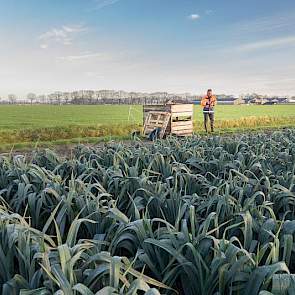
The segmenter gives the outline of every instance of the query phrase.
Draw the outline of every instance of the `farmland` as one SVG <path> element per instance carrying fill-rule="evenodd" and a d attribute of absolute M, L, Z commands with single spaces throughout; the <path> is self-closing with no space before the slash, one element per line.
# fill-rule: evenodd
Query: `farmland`
<path fill-rule="evenodd" d="M 80 106 L 68 105 L 70 106 L 28 105 L 7 105 L 5 106 L 0 106 L 0 130 L 32 128 L 53 127 L 59 127 L 73 125 L 83 126 L 105 124 L 126 124 L 131 123 L 142 124 L 142 106 L 131 106 L 131 115 L 128 121 L 130 105 L 109 105 L 87 106 Z M 253 116 L 258 117 L 268 116 L 271 117 L 295 117 L 295 105 L 255 106 L 256 105 L 244 106 L 224 105 L 216 107 L 216 117 L 220 120 L 230 120 Z M 202 120 L 201 108 L 195 105 L 194 120 Z"/>
<path fill-rule="evenodd" d="M 10 146 L 20 143 L 26 143 L 42 141 L 53 142 L 58 140 L 63 141 L 73 141 L 73 139 L 106 137 L 109 139 L 116 137 L 125 138 L 129 136 L 132 130 L 140 128 L 142 124 L 142 106 L 115 105 L 85 106 L 75 106 L 71 105 L 67 106 L 29 105 L 24 106 L 20 105 L 4 105 L 0 107 L 0 140 L 1 144 Z M 272 127 L 295 126 L 295 105 L 255 106 L 220 106 L 216 107 L 216 132 L 228 131 Z M 196 132 L 201 132 L 203 129 L 202 122 L 202 114 L 199 106 L 195 106 L 194 119 Z"/>
<path fill-rule="evenodd" d="M 295 129 L 254 134 L 176 139 L 171 137 L 148 146 L 139 141 L 129 145 L 113 143 L 97 147 L 76 146 L 69 158 L 64 158 L 49 150 L 34 152 L 30 158 L 19 156 L 0 157 L 0 294 L 90 294 L 194 294 L 247 295 L 294 294 L 295 290 L 295 201 Z"/>

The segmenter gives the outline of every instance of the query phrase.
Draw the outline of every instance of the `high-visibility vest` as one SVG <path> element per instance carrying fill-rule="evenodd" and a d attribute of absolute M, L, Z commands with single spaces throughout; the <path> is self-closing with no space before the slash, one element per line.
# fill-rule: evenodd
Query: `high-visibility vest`
<path fill-rule="evenodd" d="M 203 112 L 206 113 L 213 113 L 214 111 L 214 107 L 217 103 L 217 101 L 216 96 L 211 96 L 211 98 L 210 98 L 207 96 L 205 96 L 201 101 L 201 105 L 203 108 Z M 208 105 L 206 104 L 209 103 Z"/>
<path fill-rule="evenodd" d="M 216 96 L 213 95 L 209 100 L 208 96 L 203 97 L 203 99 L 201 101 L 201 105 L 202 107 L 206 107 L 206 104 L 209 103 L 209 107 L 214 107 L 217 103 L 217 101 Z"/>

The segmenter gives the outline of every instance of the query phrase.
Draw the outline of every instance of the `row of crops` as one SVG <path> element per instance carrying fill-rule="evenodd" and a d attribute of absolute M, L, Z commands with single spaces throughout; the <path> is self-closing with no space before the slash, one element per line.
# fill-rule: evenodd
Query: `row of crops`
<path fill-rule="evenodd" d="M 194 137 L 181 140 L 173 138 L 149 144 L 136 142 L 127 146 L 116 143 L 94 148 L 83 146 L 76 147 L 66 159 L 49 150 L 36 152 L 28 156 L 0 157 L 0 293 L 9 295 L 18 294 L 84 294 L 89 295 L 98 294 L 216 294 L 252 294 L 295 294 L 295 157 L 295 129 L 276 132 L 225 137 Z"/>

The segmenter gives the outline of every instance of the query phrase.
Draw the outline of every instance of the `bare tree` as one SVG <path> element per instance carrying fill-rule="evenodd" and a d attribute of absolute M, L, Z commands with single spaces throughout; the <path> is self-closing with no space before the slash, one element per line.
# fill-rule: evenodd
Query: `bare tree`
<path fill-rule="evenodd" d="M 62 100 L 63 96 L 62 92 L 58 91 L 57 91 L 54 93 L 58 104 L 61 105 L 62 104 Z"/>
<path fill-rule="evenodd" d="M 50 104 L 54 104 L 56 100 L 56 95 L 52 93 L 48 95 L 49 102 Z"/>
<path fill-rule="evenodd" d="M 93 90 L 89 90 L 88 92 L 87 90 L 87 95 L 88 103 L 93 104 L 95 100 L 95 92 Z"/>
<path fill-rule="evenodd" d="M 68 104 L 71 98 L 71 94 L 69 92 L 65 92 L 63 93 L 64 99 L 65 104 Z"/>
<path fill-rule="evenodd" d="M 30 100 L 30 101 L 32 105 L 34 100 L 35 101 L 37 97 L 36 94 L 32 93 L 28 93 L 27 95 L 27 99 Z"/>
<path fill-rule="evenodd" d="M 9 103 L 14 104 L 16 103 L 17 97 L 15 94 L 10 94 L 9 93 L 8 98 Z"/>
<path fill-rule="evenodd" d="M 42 94 L 43 95 L 38 95 L 37 100 L 38 98 L 38 102 L 42 103 L 46 103 L 46 95 Z"/>
<path fill-rule="evenodd" d="M 98 103 L 101 98 L 100 93 L 97 91 L 95 92 L 96 104 L 98 104 Z"/>
<path fill-rule="evenodd" d="M 76 91 L 72 92 L 71 92 L 70 96 L 71 94 L 71 103 L 76 104 L 77 104 L 78 96 L 78 92 Z"/>

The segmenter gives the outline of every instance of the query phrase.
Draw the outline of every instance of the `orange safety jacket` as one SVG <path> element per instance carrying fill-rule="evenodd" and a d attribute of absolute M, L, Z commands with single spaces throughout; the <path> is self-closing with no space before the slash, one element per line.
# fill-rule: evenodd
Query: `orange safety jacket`
<path fill-rule="evenodd" d="M 206 112 L 212 112 L 214 111 L 213 108 L 217 103 L 217 101 L 216 96 L 212 95 L 210 99 L 207 95 L 201 100 L 201 106 L 203 107 L 203 111 Z"/>

